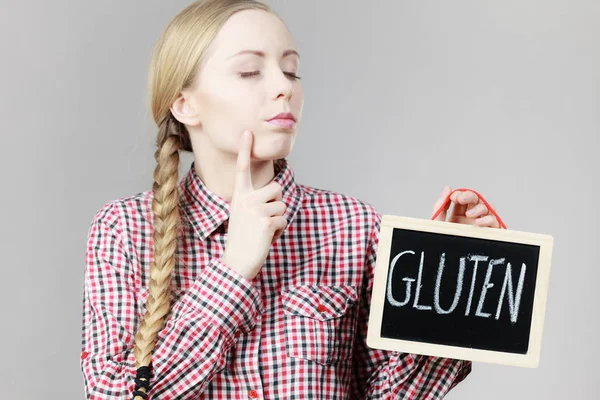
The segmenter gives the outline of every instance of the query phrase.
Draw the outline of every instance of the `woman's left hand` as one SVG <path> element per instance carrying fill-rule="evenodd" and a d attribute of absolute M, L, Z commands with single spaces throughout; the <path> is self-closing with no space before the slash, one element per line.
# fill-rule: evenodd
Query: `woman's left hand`
<path fill-rule="evenodd" d="M 458 191 L 453 193 L 450 198 L 451 200 L 435 219 L 437 221 L 444 221 L 485 227 L 500 228 L 500 225 L 497 219 L 473 191 Z M 445 186 L 441 196 L 434 205 L 432 215 L 440 208 L 452 190 L 449 186 Z M 454 204 L 449 216 L 447 216 L 448 209 L 453 202 Z M 496 207 L 492 206 L 495 212 Z"/>

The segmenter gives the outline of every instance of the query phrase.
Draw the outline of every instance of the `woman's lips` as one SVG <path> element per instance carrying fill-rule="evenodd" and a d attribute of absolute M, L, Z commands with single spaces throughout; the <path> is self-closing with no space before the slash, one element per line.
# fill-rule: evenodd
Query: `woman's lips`
<path fill-rule="evenodd" d="M 289 129 L 293 128 L 295 126 L 295 122 L 293 119 L 283 118 L 277 118 L 266 121 L 269 123 L 277 126 L 282 128 Z"/>

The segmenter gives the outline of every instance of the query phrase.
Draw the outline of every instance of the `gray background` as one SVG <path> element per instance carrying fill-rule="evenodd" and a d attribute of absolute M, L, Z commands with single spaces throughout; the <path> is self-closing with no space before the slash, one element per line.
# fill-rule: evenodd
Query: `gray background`
<path fill-rule="evenodd" d="M 600 356 L 597 282 L 600 278 L 597 251 L 599 235 L 598 189 L 600 114 L 600 3 L 596 1 L 509 0 L 497 1 L 270 1 L 292 30 L 302 57 L 300 73 L 306 94 L 302 125 L 290 160 L 301 183 L 349 194 L 375 205 L 381 213 L 427 218 L 444 185 L 476 189 L 495 205 L 510 229 L 552 234 L 555 241 L 540 368 L 530 369 L 475 363 L 473 373 L 449 395 L 448 399 L 596 399 L 600 390 L 598 360 Z M 152 48 L 165 24 L 189 1 L 103 1 L 35 0 L 24 2 L 3 0 L 0 15 L 0 111 L 3 123 L 1 165 L 3 188 L 0 205 L 3 211 L 2 248 L 4 272 L 0 301 L 2 308 L 0 394 L 6 399 L 83 399 L 83 384 L 79 369 L 82 290 L 87 229 L 96 210 L 109 200 L 151 188 L 156 130 L 146 108 L 146 74 Z M 183 157 L 182 168 L 188 169 L 191 157 Z"/>

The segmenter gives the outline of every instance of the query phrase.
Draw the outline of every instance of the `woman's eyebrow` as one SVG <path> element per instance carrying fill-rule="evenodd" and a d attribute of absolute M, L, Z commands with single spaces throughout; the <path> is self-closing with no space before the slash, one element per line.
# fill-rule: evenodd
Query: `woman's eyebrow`
<path fill-rule="evenodd" d="M 246 54 L 253 54 L 264 58 L 266 54 L 262 51 L 258 50 L 243 50 L 227 58 L 228 59 L 232 58 L 239 55 Z M 287 49 L 289 50 L 284 51 L 282 55 L 282 59 L 283 58 L 294 53 L 299 59 L 300 57 L 299 53 L 295 50 L 291 49 Z"/>

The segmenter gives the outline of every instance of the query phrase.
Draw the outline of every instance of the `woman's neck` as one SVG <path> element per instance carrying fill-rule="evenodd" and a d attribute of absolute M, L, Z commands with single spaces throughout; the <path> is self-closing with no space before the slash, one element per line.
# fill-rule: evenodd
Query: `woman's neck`
<path fill-rule="evenodd" d="M 233 195 L 234 186 L 235 182 L 237 157 L 233 158 L 214 151 L 209 154 L 198 154 L 194 153 L 194 167 L 197 174 L 208 189 L 226 201 L 230 203 Z M 259 161 L 252 161 L 251 172 L 254 189 L 258 189 L 263 187 L 272 181 L 275 175 L 275 162 L 271 160 Z"/>

